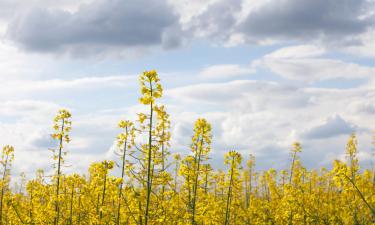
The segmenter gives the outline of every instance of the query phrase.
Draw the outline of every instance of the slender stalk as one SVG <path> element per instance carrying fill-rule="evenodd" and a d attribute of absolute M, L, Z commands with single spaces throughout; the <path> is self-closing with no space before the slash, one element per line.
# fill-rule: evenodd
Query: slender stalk
<path fill-rule="evenodd" d="M 370 210 L 372 213 L 373 218 L 375 215 L 375 210 L 368 202 L 365 198 L 362 193 L 355 184 L 352 179 L 345 174 L 344 173 L 345 178 L 351 183 L 356 190 L 361 199 L 363 200 L 366 205 Z"/>
<path fill-rule="evenodd" d="M 152 136 L 153 108 L 153 104 L 151 100 L 150 107 L 150 110 L 149 127 L 148 149 L 148 153 L 147 172 L 147 190 L 145 214 L 145 225 L 148 225 L 149 217 L 149 210 L 151 195 L 152 188 L 151 185 L 152 185 L 151 182 L 152 176 L 151 178 L 152 170 L 151 172 L 152 164 Z M 151 80 L 149 81 L 150 89 L 150 94 L 152 100 L 153 95 L 152 82 Z"/>
<path fill-rule="evenodd" d="M 72 185 L 71 195 L 70 210 L 70 218 L 69 216 L 70 225 L 74 224 L 73 223 L 73 209 L 74 193 L 74 182 Z"/>
<path fill-rule="evenodd" d="M 80 225 L 81 223 L 81 189 L 79 189 L 78 196 L 78 206 L 79 210 L 78 211 L 78 220 L 77 224 Z"/>
<path fill-rule="evenodd" d="M 294 152 L 293 151 L 292 161 L 290 170 L 290 174 L 289 183 L 291 184 L 293 176 L 294 166 L 296 158 L 296 154 L 298 153 Z"/>
<path fill-rule="evenodd" d="M 62 153 L 63 139 L 63 135 L 60 135 L 59 142 L 59 151 L 58 160 L 57 179 L 56 189 L 55 212 L 55 216 L 54 225 L 58 225 L 59 224 L 59 220 L 60 212 L 58 201 L 59 201 L 60 182 L 61 170 L 61 161 Z M 61 134 L 63 134 L 64 133 L 65 119 L 62 119 Z"/>
<path fill-rule="evenodd" d="M 34 208 L 33 199 L 33 188 L 32 186 L 30 193 L 30 204 L 29 215 L 31 223 L 32 224 L 34 224 L 34 219 L 33 212 Z"/>
<path fill-rule="evenodd" d="M 226 210 L 225 223 L 223 224 L 228 225 L 229 225 L 230 217 L 230 206 L 232 195 L 233 176 L 234 170 L 234 157 L 232 158 L 231 167 L 230 178 L 230 182 L 228 190 L 227 199 Z"/>
<path fill-rule="evenodd" d="M 18 218 L 22 224 L 26 224 L 25 223 L 20 215 L 19 211 L 17 209 L 13 203 L 11 203 L 11 205 L 15 212 Z"/>
<path fill-rule="evenodd" d="M 105 162 L 105 171 L 103 180 L 104 178 L 104 180 L 102 193 L 101 204 L 102 209 L 105 203 L 106 186 L 107 176 L 108 162 Z M 103 211 L 101 208 L 99 215 L 99 222 L 101 222 L 103 215 Z"/>
<path fill-rule="evenodd" d="M 126 160 L 127 142 L 127 138 L 124 143 L 123 153 L 122 158 L 121 177 L 122 180 L 121 181 L 119 189 L 118 200 L 117 213 L 117 217 L 116 224 L 119 225 L 120 223 L 121 217 L 120 219 L 121 214 L 120 213 L 121 203 L 121 199 L 123 186 L 125 174 L 125 166 Z M 128 133 L 128 127 L 125 127 L 126 131 L 124 132 Z"/>
<path fill-rule="evenodd" d="M 193 189 L 192 208 L 192 215 L 191 224 L 194 225 L 197 223 L 195 222 L 196 206 L 197 192 L 198 186 L 199 174 L 200 168 L 200 164 L 202 152 L 203 140 L 203 136 L 200 141 L 201 142 L 200 144 L 201 148 L 200 149 L 197 144 L 197 150 L 199 149 L 198 154 L 195 158 L 196 166 L 195 175 L 195 179 Z"/>

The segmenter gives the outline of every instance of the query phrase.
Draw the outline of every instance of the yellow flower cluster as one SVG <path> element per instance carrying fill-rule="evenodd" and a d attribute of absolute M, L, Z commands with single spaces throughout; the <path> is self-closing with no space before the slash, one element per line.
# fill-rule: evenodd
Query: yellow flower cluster
<path fill-rule="evenodd" d="M 156 99 L 161 97 L 163 92 L 162 85 L 161 87 L 160 80 L 156 71 L 157 70 L 152 70 L 150 71 L 145 71 L 140 77 L 141 94 L 142 94 L 141 98 L 139 100 L 142 104 L 146 105 L 153 104 L 155 100 Z"/>

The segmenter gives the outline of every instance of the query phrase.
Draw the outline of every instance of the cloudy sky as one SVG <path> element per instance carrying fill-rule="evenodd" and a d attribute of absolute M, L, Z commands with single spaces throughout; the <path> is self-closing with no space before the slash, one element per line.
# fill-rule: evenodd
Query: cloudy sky
<path fill-rule="evenodd" d="M 232 148 L 241 151 L 245 157 L 252 152 L 257 158 L 259 168 L 286 168 L 289 162 L 289 150 L 292 142 L 299 140 L 303 146 L 302 161 L 308 168 L 328 166 L 334 158 L 343 158 L 347 138 L 353 131 L 358 134 L 361 165 L 369 168 L 372 164 L 371 153 L 372 149 L 371 138 L 375 123 L 375 0 L 178 0 L 0 0 L 0 145 L 10 144 L 16 147 L 15 173 L 25 172 L 32 173 L 38 168 L 51 169 L 51 152 L 47 150 L 55 145 L 50 138 L 53 117 L 60 107 L 71 109 L 73 116 L 72 141 L 69 145 L 68 170 L 86 171 L 90 162 L 113 157 L 113 144 L 118 130 L 115 126 L 120 119 L 135 119 L 135 114 L 144 110 L 138 103 L 138 76 L 143 70 L 158 69 L 165 91 L 163 102 L 171 114 L 173 139 L 171 151 L 188 154 L 194 120 L 200 117 L 207 118 L 213 125 L 213 137 L 212 163 L 220 167 L 224 153 Z"/>

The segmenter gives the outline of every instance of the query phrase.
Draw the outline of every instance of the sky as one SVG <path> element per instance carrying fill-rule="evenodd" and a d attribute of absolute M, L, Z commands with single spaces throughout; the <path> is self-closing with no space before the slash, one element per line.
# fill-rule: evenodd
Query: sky
<path fill-rule="evenodd" d="M 359 158 L 363 168 L 370 168 L 374 162 L 372 138 L 375 126 L 375 0 L 192 0 L 0 0 L 0 145 L 10 144 L 15 147 L 14 174 L 25 172 L 32 175 L 36 169 L 42 168 L 49 172 L 52 167 L 52 153 L 48 150 L 56 145 L 51 139 L 52 120 L 58 109 L 66 108 L 72 111 L 73 122 L 65 172 L 85 172 L 91 162 L 115 158 L 115 137 L 120 131 L 116 125 L 121 118 L 135 120 L 137 113 L 146 111 L 139 103 L 138 77 L 144 70 L 158 70 L 165 92 L 159 104 L 164 104 L 171 115 L 172 128 L 171 152 L 187 156 L 195 119 L 204 117 L 211 123 L 213 128 L 213 146 L 210 162 L 217 168 L 222 168 L 224 153 L 235 148 L 247 159 L 249 154 L 257 156 L 257 169 L 286 169 L 290 161 L 290 150 L 293 142 L 300 141 L 304 149 L 301 155 L 302 163 L 309 168 L 329 167 L 334 159 L 345 159 L 345 147 L 348 138 L 354 131 L 358 136 Z"/>

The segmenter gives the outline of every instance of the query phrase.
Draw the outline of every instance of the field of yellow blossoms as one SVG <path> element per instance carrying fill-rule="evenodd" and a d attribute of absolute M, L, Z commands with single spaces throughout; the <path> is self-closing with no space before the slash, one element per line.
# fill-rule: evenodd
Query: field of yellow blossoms
<path fill-rule="evenodd" d="M 64 160 L 69 156 L 65 150 L 71 139 L 69 134 L 72 127 L 71 112 L 63 109 L 58 112 L 53 122 L 53 137 L 58 143 L 53 153 L 54 177 L 47 177 L 42 170 L 37 170 L 34 179 L 26 180 L 23 176 L 17 190 L 12 185 L 12 163 L 15 149 L 11 146 L 3 146 L 1 160 L 0 224 L 78 225 L 82 224 L 151 225 L 157 224 L 170 225 L 188 224 L 195 225 L 294 224 L 298 225 L 311 224 L 375 224 L 375 181 L 374 170 L 359 168 L 356 134 L 352 134 L 343 149 L 346 153 L 346 161 L 334 160 L 331 170 L 320 168 L 308 171 L 299 160 L 299 153 L 304 150 L 299 142 L 291 143 L 290 156 L 291 162 L 288 169 L 279 171 L 272 169 L 265 171 L 255 171 L 256 158 L 251 155 L 243 155 L 231 149 L 224 157 L 225 170 L 214 170 L 208 162 L 210 156 L 212 135 L 210 123 L 203 118 L 196 121 L 193 129 L 189 153 L 182 155 L 170 153 L 170 119 L 165 107 L 157 102 L 163 96 L 163 89 L 156 71 L 145 71 L 140 77 L 140 103 L 148 107 L 148 113 L 139 113 L 137 121 L 120 121 L 118 125 L 121 130 L 117 136 L 118 152 L 117 160 L 92 163 L 87 174 L 64 174 Z M 114 176 L 114 170 L 121 172 Z"/>

